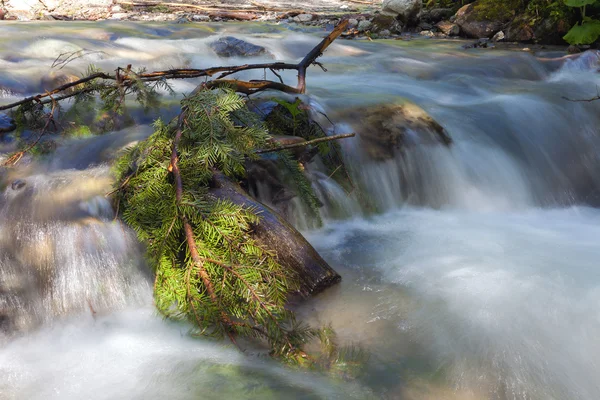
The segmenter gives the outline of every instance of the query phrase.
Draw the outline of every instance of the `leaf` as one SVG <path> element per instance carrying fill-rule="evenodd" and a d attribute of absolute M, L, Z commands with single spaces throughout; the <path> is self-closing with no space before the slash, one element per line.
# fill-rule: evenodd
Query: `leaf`
<path fill-rule="evenodd" d="M 591 5 L 595 3 L 596 3 L 597 0 L 564 0 L 565 4 L 570 7 L 582 7 L 587 5 Z"/>
<path fill-rule="evenodd" d="M 572 27 L 570 31 L 563 37 L 564 40 L 573 45 L 584 44 L 591 44 L 595 42 L 600 36 L 600 21 L 594 19 L 594 21 L 585 23 L 581 25 L 578 24 Z"/>

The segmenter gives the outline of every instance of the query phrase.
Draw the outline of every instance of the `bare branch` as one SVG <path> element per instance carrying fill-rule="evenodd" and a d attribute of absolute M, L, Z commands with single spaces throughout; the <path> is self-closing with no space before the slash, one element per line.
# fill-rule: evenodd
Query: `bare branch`
<path fill-rule="evenodd" d="M 319 143 L 325 142 L 347 138 L 354 137 L 356 133 L 351 133 L 347 134 L 342 134 L 338 135 L 319 138 L 300 143 L 296 143 L 277 147 L 270 149 L 257 150 L 256 153 L 261 154 L 280 151 L 312 145 Z"/>
<path fill-rule="evenodd" d="M 150 82 L 169 79 L 185 79 L 201 77 L 211 77 L 218 73 L 222 73 L 215 81 L 209 82 L 204 87 L 218 87 L 222 85 L 230 85 L 241 93 L 250 94 L 269 89 L 279 90 L 289 93 L 305 93 L 306 87 L 306 69 L 313 64 L 318 65 L 325 70 L 323 66 L 315 61 L 346 28 L 349 20 L 342 20 L 329 35 L 325 38 L 305 56 L 303 60 L 296 64 L 278 62 L 272 63 L 250 64 L 238 66 L 230 66 L 214 67 L 206 69 L 175 69 L 136 74 L 129 67 L 125 69 L 119 68 L 116 75 L 99 72 L 61 86 L 49 91 L 25 98 L 16 102 L 0 106 L 0 111 L 9 109 L 33 102 L 45 104 L 49 102 L 41 100 L 85 83 L 99 79 L 115 81 L 117 87 L 124 88 L 131 86 L 134 81 Z M 253 81 L 247 82 L 236 80 L 222 80 L 227 76 L 242 71 L 257 69 L 269 69 L 279 78 L 280 82 L 265 81 Z M 280 75 L 274 72 L 278 70 L 298 70 L 298 84 L 296 88 L 284 84 Z M 93 91 L 88 88 L 84 88 L 77 91 L 56 97 L 56 101 L 66 99 L 82 93 Z M 55 61 L 53 65 L 57 65 L 58 60 L 66 54 L 61 54 Z"/>

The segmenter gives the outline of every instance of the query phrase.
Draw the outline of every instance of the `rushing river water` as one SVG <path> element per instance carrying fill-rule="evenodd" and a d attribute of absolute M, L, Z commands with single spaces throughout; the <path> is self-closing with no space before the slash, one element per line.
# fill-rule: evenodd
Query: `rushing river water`
<path fill-rule="evenodd" d="M 600 309 L 600 212 L 594 206 L 600 205 L 600 103 L 575 103 L 563 99 L 596 97 L 600 82 L 598 53 L 589 52 L 574 60 L 559 60 L 561 53 L 548 50 L 534 55 L 523 51 L 461 49 L 462 42 L 421 39 L 409 41 L 337 41 L 322 59 L 329 71 L 309 70 L 308 90 L 315 105 L 335 118 L 349 107 L 409 99 L 427 111 L 454 139 L 453 147 L 421 146 L 382 163 L 366 160 L 356 139 L 341 143 L 355 179 L 363 187 L 378 213 L 365 213 L 352 198 L 342 199 L 343 191 L 322 178 L 321 189 L 344 203 L 346 219 L 327 219 L 323 229 L 305 231 L 307 237 L 345 280 L 308 303 L 299 312 L 310 322 L 332 325 L 343 343 L 357 343 L 370 354 L 365 370 L 351 381 L 284 368 L 271 361 L 242 355 L 219 344 L 187 337 L 187 326 L 162 321 L 152 310 L 151 279 L 142 267 L 141 252 L 129 232 L 115 220 L 104 196 L 111 184 L 108 163 L 117 150 L 147 135 L 153 115 L 140 115 L 137 127 L 95 138 L 66 141 L 52 157 L 6 173 L 0 213 L 0 306 L 20 310 L 19 320 L 24 326 L 33 319 L 44 322 L 39 329 L 0 341 L 0 399 L 154 399 L 237 398 L 540 399 L 596 399 L 600 397 Z M 207 45 L 218 36 L 233 35 L 267 47 L 275 60 L 298 60 L 319 40 L 316 35 L 279 26 L 101 23 L 3 24 L 0 28 L 0 105 L 48 87 L 47 75 L 58 54 L 84 49 L 87 55 L 70 63 L 63 71 L 82 73 L 91 62 L 105 71 L 130 64 L 156 69 L 242 64 L 259 59 L 219 59 Z M 177 81 L 173 89 L 184 94 L 192 90 L 197 82 Z M 3 290 L 22 293 L 8 301 Z M 335 133 L 351 129 L 340 120 Z M 13 146 L 7 139 L 1 144 L 5 152 Z M 293 72 L 282 75 L 293 83 Z"/>

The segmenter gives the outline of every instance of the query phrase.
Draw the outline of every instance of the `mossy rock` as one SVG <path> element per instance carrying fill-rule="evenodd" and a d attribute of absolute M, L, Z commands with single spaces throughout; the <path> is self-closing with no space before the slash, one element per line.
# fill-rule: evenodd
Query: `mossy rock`
<path fill-rule="evenodd" d="M 418 145 L 440 145 L 448 146 L 452 143 L 452 139 L 443 127 L 432 118 L 421 108 L 409 102 L 401 104 L 383 104 L 374 106 L 357 108 L 349 111 L 345 119 L 350 123 L 359 137 L 362 147 L 369 158 L 376 160 L 384 160 L 392 158 L 399 152 Z"/>

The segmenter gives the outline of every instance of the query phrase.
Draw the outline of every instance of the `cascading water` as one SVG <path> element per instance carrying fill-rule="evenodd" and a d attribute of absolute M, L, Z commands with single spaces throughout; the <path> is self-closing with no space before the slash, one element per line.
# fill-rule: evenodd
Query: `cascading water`
<path fill-rule="evenodd" d="M 600 396 L 597 335 L 600 330 L 599 298 L 600 288 L 600 248 L 594 239 L 600 235 L 598 204 L 600 157 L 600 102 L 571 102 L 564 99 L 593 98 L 600 83 L 598 53 L 588 52 L 575 59 L 560 59 L 560 52 L 530 53 L 496 50 L 461 50 L 461 42 L 422 40 L 335 43 L 323 58 L 329 72 L 310 69 L 308 83 L 314 109 L 322 108 L 337 125 L 331 129 L 340 134 L 355 129 L 348 111 L 380 104 L 416 104 L 442 125 L 454 141 L 451 146 L 419 142 L 384 159 L 372 159 L 360 138 L 340 141 L 356 190 L 350 194 L 321 173 L 317 163 L 308 166 L 313 183 L 324 204 L 325 228 L 305 232 L 308 238 L 344 277 L 343 283 L 312 300 L 299 311 L 307 320 L 332 324 L 343 343 L 360 343 L 371 355 L 365 371 L 351 385 L 282 368 L 268 361 L 255 362 L 218 345 L 186 337 L 187 327 L 161 321 L 151 310 L 151 277 L 144 271 L 138 248 L 127 229 L 117 222 L 102 195 L 111 189 L 107 161 L 122 147 L 149 134 L 143 126 L 95 138 L 72 140 L 61 145 L 55 155 L 4 176 L 0 226 L 0 326 L 25 329 L 43 324 L 33 332 L 5 339 L 0 350 L 0 398 L 221 398 L 224 393 L 234 398 L 292 397 L 297 398 L 480 399 L 595 399 Z M 0 99 L 3 103 L 40 90 L 52 62 L 60 52 L 84 49 L 89 53 L 65 67 L 65 71 L 82 73 L 90 62 L 106 70 L 132 63 L 152 70 L 178 66 L 202 67 L 250 63 L 248 59 L 220 60 L 206 45 L 218 36 L 231 35 L 265 46 L 276 60 L 296 60 L 314 45 L 316 36 L 288 31 L 283 26 L 143 24 L 119 23 L 94 24 L 7 24 L 0 26 Z M 310 226 L 299 207 L 293 207 L 299 227 Z M 175 91 L 189 92 L 196 82 L 175 82 Z M 1 314 L 8 304 L 18 315 Z M 138 116 L 143 124 L 153 116 Z M 294 80 L 292 71 L 282 77 Z"/>

